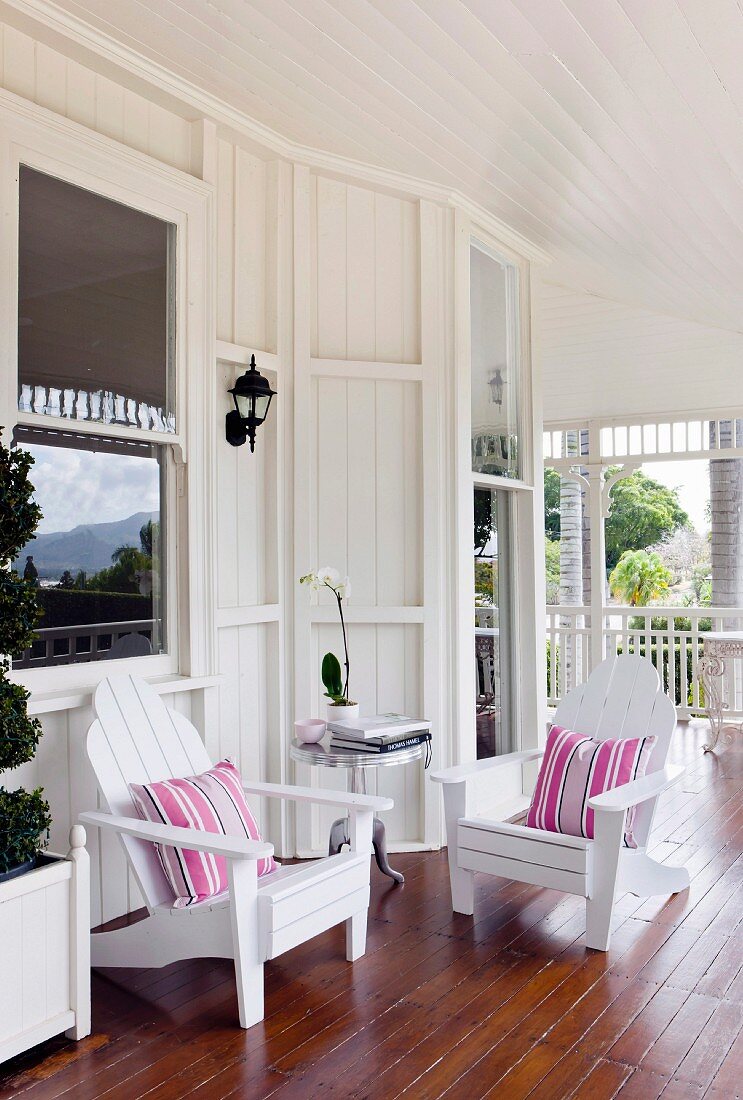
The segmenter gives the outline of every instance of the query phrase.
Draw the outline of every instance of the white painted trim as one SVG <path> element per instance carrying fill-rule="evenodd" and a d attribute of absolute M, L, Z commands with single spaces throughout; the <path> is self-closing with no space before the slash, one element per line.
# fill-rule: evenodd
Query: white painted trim
<path fill-rule="evenodd" d="M 216 624 L 218 629 L 229 627 L 260 624 L 279 621 L 281 614 L 280 604 L 269 604 L 267 605 L 248 605 L 217 609 L 216 618 Z"/>
<path fill-rule="evenodd" d="M 35 715 L 71 710 L 92 705 L 92 700 L 96 684 L 91 689 L 69 690 L 33 693 L 28 701 L 28 714 Z M 219 675 L 202 677 L 176 676 L 165 676 L 158 678 L 148 678 L 148 682 L 159 695 L 166 695 L 199 691 L 219 685 L 224 678 Z M 112 666 L 110 663 L 106 671 L 110 674 Z M 127 662 L 126 668 L 129 669 L 131 662 Z"/>
<path fill-rule="evenodd" d="M 375 361 L 364 361 L 337 359 L 311 358 L 310 363 L 311 375 L 320 377 L 363 378 L 377 380 L 405 381 L 420 382 L 425 378 L 423 364 L 398 363 Z"/>
<path fill-rule="evenodd" d="M 167 105 L 187 117 L 193 117 L 193 110 L 227 130 L 227 136 L 238 135 L 250 144 L 315 170 L 443 204 L 460 210 L 500 242 L 534 263 L 547 264 L 551 259 L 550 254 L 457 189 L 449 188 L 396 171 L 355 161 L 294 142 L 172 72 L 48 0 L 2 0 L 0 10 L 5 9 L 9 22 L 17 22 L 19 18 L 37 28 L 37 37 L 50 32 L 103 60 L 119 80 L 124 76 L 126 84 L 131 85 L 132 79 L 158 91 L 167 98 Z"/>
<path fill-rule="evenodd" d="M 425 621 L 425 608 L 421 606 L 391 606 L 377 605 L 368 607 L 356 606 L 351 604 L 344 607 L 344 616 L 347 623 L 385 624 L 421 623 Z M 300 616 L 308 618 L 311 623 L 336 623 L 338 618 L 337 609 L 331 605 L 309 605 L 300 611 Z"/>
<path fill-rule="evenodd" d="M 136 660 L 136 670 L 147 676 L 182 674 L 211 675 L 216 670 L 215 590 L 215 518 L 216 476 L 213 440 L 215 388 L 214 372 L 203 369 L 213 358 L 215 342 L 214 219 L 212 186 L 0 89 L 0 164 L 2 168 L 2 204 L 8 244 L 5 263 L 0 269 L 0 311 L 6 379 L 4 416 L 8 431 L 18 422 L 100 434 L 101 426 L 42 416 L 29 418 L 16 410 L 17 362 L 17 168 L 20 162 L 176 224 L 179 235 L 177 286 L 178 315 L 176 415 L 180 436 L 143 432 L 144 440 L 177 445 L 182 441 L 181 458 L 188 446 L 188 492 L 178 497 L 173 476 L 168 477 L 168 501 L 175 516 L 171 527 L 169 573 L 176 578 L 167 611 L 170 653 Z M 13 678 L 37 692 L 63 689 L 86 690 L 114 671 L 115 661 L 15 672 Z M 123 429 L 117 435 L 140 438 L 138 430 Z M 178 544 L 178 569 L 173 547 Z"/>
<path fill-rule="evenodd" d="M 118 440 L 131 440 L 156 445 L 174 445 L 185 449 L 181 434 L 145 430 L 118 424 L 114 425 L 90 420 L 80 420 L 75 418 L 59 417 L 42 413 L 30 413 L 17 410 L 14 417 L 16 424 L 42 430 L 48 430 L 83 435 L 90 435 Z"/>
<path fill-rule="evenodd" d="M 236 344 L 221 340 L 216 340 L 216 360 L 236 364 L 242 366 L 249 366 L 252 354 L 256 356 L 256 362 L 259 369 L 268 369 L 278 374 L 281 369 L 281 364 L 277 354 L 259 349 Z"/>

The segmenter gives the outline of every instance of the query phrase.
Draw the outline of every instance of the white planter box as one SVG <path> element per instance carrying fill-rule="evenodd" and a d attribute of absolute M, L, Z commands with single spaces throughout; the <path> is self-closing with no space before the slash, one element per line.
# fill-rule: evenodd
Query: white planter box
<path fill-rule="evenodd" d="M 0 1063 L 64 1030 L 70 1038 L 79 1039 L 90 1033 L 89 858 L 85 848 L 85 830 L 79 825 L 71 828 L 69 855 L 0 885 Z"/>

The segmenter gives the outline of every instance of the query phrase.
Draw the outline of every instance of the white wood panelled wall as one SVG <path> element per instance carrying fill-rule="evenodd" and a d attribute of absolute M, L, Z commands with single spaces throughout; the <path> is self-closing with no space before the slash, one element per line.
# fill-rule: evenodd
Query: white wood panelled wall
<path fill-rule="evenodd" d="M 297 577 L 317 565 L 332 564 L 352 578 L 353 592 L 348 609 L 353 694 L 368 711 L 394 710 L 425 716 L 434 722 L 435 764 L 455 759 L 452 733 L 451 563 L 453 471 L 453 209 L 394 189 L 332 176 L 280 158 L 201 119 L 186 119 L 8 27 L 0 27 L 2 81 L 7 90 L 110 138 L 113 156 L 121 144 L 213 184 L 216 194 L 216 348 L 209 370 L 215 388 L 216 548 L 215 591 L 219 687 L 179 691 L 166 698 L 200 724 L 212 756 L 231 755 L 251 778 L 340 786 L 344 773 L 294 768 L 287 755 L 294 717 L 324 712 L 318 669 L 323 652 L 342 646 L 334 608 L 326 599 L 313 603 Z M 13 775 L 13 782 L 44 784 L 54 811 L 53 843 L 63 848 L 69 826 L 81 809 L 95 807 L 98 797 L 83 749 L 91 714 L 89 692 L 38 703 L 45 732 L 36 761 Z M 436 847 L 442 840 L 439 802 L 420 765 L 382 769 L 377 788 L 396 800 L 386 825 L 391 848 Z M 245 368 L 252 351 L 279 391 L 267 423 L 260 431 L 254 456 L 224 441 L 224 416 L 231 404 L 227 389 Z M 91 833 L 93 921 L 110 919 L 141 904 L 117 847 Z M 288 806 L 271 813 L 256 803 L 264 830 L 282 855 L 313 854 L 325 849 L 329 820 L 313 811 L 295 821 Z"/>

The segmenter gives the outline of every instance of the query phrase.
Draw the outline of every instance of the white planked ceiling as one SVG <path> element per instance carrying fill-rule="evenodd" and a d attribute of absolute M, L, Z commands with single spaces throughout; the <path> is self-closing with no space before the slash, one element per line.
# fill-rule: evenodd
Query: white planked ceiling
<path fill-rule="evenodd" d="M 119 0 L 60 0 L 55 4 L 297 142 L 458 188 L 554 256 L 549 278 L 576 289 L 737 331 L 743 330 L 743 64 L 743 12 L 737 0 Z"/>

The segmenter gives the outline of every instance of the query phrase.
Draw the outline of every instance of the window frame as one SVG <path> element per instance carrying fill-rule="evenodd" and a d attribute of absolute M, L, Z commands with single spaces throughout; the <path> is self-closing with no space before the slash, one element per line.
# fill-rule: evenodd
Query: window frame
<path fill-rule="evenodd" d="M 167 654 L 13 671 L 12 677 L 34 693 L 93 688 L 102 678 L 122 670 L 150 678 L 213 675 L 216 668 L 213 577 L 214 548 L 213 523 L 215 474 L 213 456 L 215 390 L 212 364 L 214 360 L 213 249 L 211 245 L 214 187 L 31 104 L 10 102 L 0 100 L 0 204 L 8 238 L 6 263 L 0 267 L 0 315 L 7 384 L 0 386 L 0 422 L 7 443 L 16 425 L 43 427 L 123 440 L 134 439 L 165 447 L 166 583 L 169 596 L 165 610 Z M 23 412 L 18 409 L 18 227 L 19 171 L 22 164 L 169 222 L 176 226 L 174 407 L 177 432 L 171 433 Z M 206 531 L 205 537 L 188 539 L 188 531 Z"/>
<path fill-rule="evenodd" d="M 539 647 L 544 582 L 542 556 L 539 541 L 543 536 L 541 508 L 543 473 L 541 462 L 535 462 L 535 440 L 541 440 L 541 414 L 538 370 L 532 356 L 532 333 L 531 264 L 510 249 L 460 209 L 455 212 L 454 239 L 455 267 L 455 384 L 456 544 L 453 549 L 455 563 L 457 627 L 456 634 L 457 670 L 454 707 L 456 735 L 452 748 L 454 763 L 476 760 L 474 631 L 473 626 L 474 560 L 472 552 L 474 488 L 504 490 L 510 494 L 510 540 L 512 615 L 511 660 L 513 741 L 518 750 L 539 744 L 547 706 L 542 701 L 542 672 L 547 662 Z M 510 296 L 515 308 L 509 318 L 511 346 L 515 349 L 519 386 L 517 429 L 519 433 L 520 479 L 472 470 L 471 341 L 470 250 L 473 245 L 513 271 L 513 290 Z M 504 804 L 521 797 L 521 774 L 507 770 L 496 802 Z M 493 800 L 479 791 L 483 804 Z"/>

